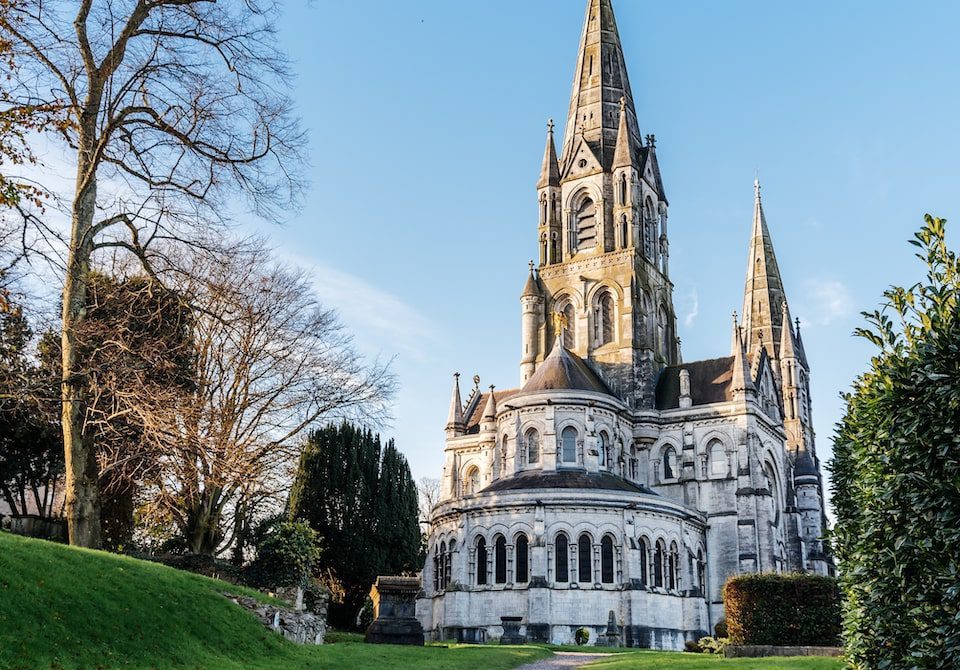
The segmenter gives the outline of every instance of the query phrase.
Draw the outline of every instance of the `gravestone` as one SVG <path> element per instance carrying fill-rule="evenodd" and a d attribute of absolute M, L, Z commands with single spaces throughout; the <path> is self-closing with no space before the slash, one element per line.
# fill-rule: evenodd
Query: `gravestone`
<path fill-rule="evenodd" d="M 500 644 L 508 644 L 512 645 L 519 644 L 525 644 L 527 640 L 520 632 L 520 628 L 522 621 L 522 617 L 501 617 L 503 633 L 500 639 Z"/>
<path fill-rule="evenodd" d="M 420 579 L 415 577 L 379 576 L 370 592 L 370 597 L 373 603 L 374 620 L 366 632 L 365 641 L 369 643 L 424 646 L 424 633 L 421 625 L 415 616 L 417 594 L 421 588 Z"/>

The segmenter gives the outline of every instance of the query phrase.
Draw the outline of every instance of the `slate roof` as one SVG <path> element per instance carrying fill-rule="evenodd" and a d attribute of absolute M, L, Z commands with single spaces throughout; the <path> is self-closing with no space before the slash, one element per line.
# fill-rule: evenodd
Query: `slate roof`
<path fill-rule="evenodd" d="M 466 431 L 469 434 L 478 432 L 480 423 L 483 415 L 490 392 L 480 393 L 480 398 L 475 404 L 470 416 L 465 417 Z M 501 391 L 494 391 L 494 398 L 497 406 L 500 407 L 501 403 L 518 394 L 520 392 L 519 388 Z"/>
<path fill-rule="evenodd" d="M 732 398 L 731 387 L 735 357 L 726 357 L 692 362 L 666 368 L 662 372 L 658 380 L 656 390 L 656 408 L 661 410 L 679 408 L 679 374 L 681 370 L 687 370 L 690 376 L 691 398 L 693 405 L 702 405 L 728 401 Z"/>
<path fill-rule="evenodd" d="M 659 495 L 646 486 L 635 484 L 619 477 L 608 473 L 592 473 L 576 470 L 562 470 L 553 472 L 533 471 L 528 471 L 520 473 L 514 476 L 498 480 L 481 492 L 503 492 L 541 488 L 550 489 L 573 489 L 606 490 L 640 493 L 651 495 Z"/>
<path fill-rule="evenodd" d="M 543 391 L 560 389 L 589 391 L 611 395 L 611 391 L 598 375 L 578 356 L 559 344 L 559 339 L 550 354 L 543 362 L 538 365 L 534 374 L 520 390 L 524 393 L 531 393 Z"/>

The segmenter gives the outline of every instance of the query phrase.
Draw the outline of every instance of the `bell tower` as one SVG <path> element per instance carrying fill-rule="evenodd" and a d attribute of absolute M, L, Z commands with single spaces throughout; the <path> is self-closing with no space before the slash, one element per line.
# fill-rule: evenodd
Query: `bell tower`
<path fill-rule="evenodd" d="M 538 335 L 525 334 L 523 375 L 528 378 L 551 349 L 557 334 L 549 314 L 559 312 L 565 315 L 564 345 L 589 363 L 624 401 L 635 407 L 653 407 L 653 387 L 660 369 L 680 361 L 671 283 L 668 276 L 667 225 L 668 204 L 657 164 L 655 137 L 642 138 L 611 0 L 589 0 L 579 49 L 561 155 L 557 157 L 551 121 L 537 192 L 538 198 L 539 289 L 541 294 Z M 530 324 L 530 296 L 526 296 L 525 323 Z M 529 354 L 533 343 L 539 343 L 534 361 Z"/>

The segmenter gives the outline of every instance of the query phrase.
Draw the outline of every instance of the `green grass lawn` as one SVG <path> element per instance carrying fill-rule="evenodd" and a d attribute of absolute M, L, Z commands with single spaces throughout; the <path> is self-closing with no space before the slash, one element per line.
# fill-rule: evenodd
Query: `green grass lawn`
<path fill-rule="evenodd" d="M 478 668 L 504 670 L 547 656 L 550 652 L 542 648 L 441 646 L 422 648 L 383 646 L 349 642 L 318 647 L 302 647 L 286 641 L 262 627 L 252 616 L 223 597 L 221 592 L 247 592 L 227 584 L 154 564 L 100 552 L 81 550 L 0 532 L 0 668 L 7 670 L 75 670 L 123 668 L 150 670 L 186 669 L 197 670 L 276 670 L 373 668 L 377 670 Z"/>
<path fill-rule="evenodd" d="M 332 632 L 323 647 L 300 647 L 264 629 L 250 614 L 225 599 L 223 592 L 253 594 L 245 589 L 152 563 L 0 533 L 0 667 L 4 670 L 104 670 L 118 668 L 146 670 L 300 670 L 353 669 L 396 670 L 507 670 L 551 655 L 550 649 L 542 646 L 502 647 L 495 645 L 432 645 L 422 648 L 364 644 L 358 634 Z M 582 652 L 617 651 L 588 667 L 606 670 L 653 670 L 657 669 L 704 670 L 839 670 L 841 663 L 832 659 L 721 659 L 709 655 L 573 648 Z"/>

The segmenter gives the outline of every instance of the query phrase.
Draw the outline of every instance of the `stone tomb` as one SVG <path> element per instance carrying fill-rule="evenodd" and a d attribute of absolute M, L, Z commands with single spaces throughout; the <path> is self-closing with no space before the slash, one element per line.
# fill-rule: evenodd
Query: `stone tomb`
<path fill-rule="evenodd" d="M 421 586 L 419 577 L 379 576 L 369 594 L 373 603 L 374 621 L 366 632 L 365 641 L 369 643 L 411 645 L 424 646 L 424 634 L 422 626 L 416 617 L 416 598 Z"/>

